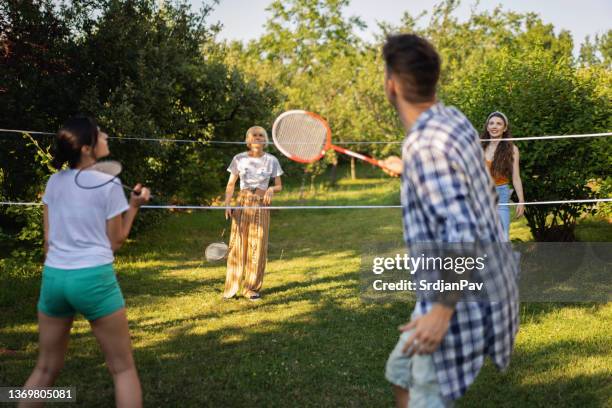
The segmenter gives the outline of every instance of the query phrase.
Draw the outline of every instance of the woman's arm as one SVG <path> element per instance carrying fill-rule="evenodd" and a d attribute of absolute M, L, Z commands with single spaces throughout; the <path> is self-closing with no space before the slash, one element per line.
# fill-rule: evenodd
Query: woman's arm
<path fill-rule="evenodd" d="M 115 252 L 122 246 L 127 239 L 131 230 L 132 225 L 138 211 L 138 208 L 131 205 L 127 211 L 112 218 L 107 221 L 107 235 L 110 241 L 112 251 Z"/>
<path fill-rule="evenodd" d="M 137 185 L 131 195 L 129 209 L 125 212 L 107 220 L 107 235 L 111 244 L 112 251 L 115 252 L 122 246 L 127 239 L 131 230 L 135 218 L 141 205 L 149 201 L 150 195 L 150 191 L 146 188 Z M 139 192 L 138 196 L 133 192 Z"/>
<path fill-rule="evenodd" d="M 520 176 L 519 153 L 518 147 L 514 146 L 512 184 L 516 191 L 519 200 L 519 204 L 516 209 L 516 218 L 521 217 L 524 213 L 524 195 L 521 177 Z"/>
<path fill-rule="evenodd" d="M 48 252 L 49 246 L 49 224 L 48 211 L 48 207 L 45 203 L 43 211 L 43 216 L 44 238 L 44 251 L 45 259 Z"/>
<path fill-rule="evenodd" d="M 282 185 L 281 176 L 277 176 L 276 178 L 275 176 L 275 181 L 274 186 L 272 186 L 267 189 L 263 200 L 265 205 L 270 205 L 274 194 L 275 193 L 282 191 Z"/>
<path fill-rule="evenodd" d="M 228 182 L 226 186 L 225 197 L 225 205 L 226 207 L 231 205 L 232 198 L 234 193 L 235 185 L 239 177 L 237 174 L 235 174 L 231 173 Z M 231 217 L 231 209 L 226 209 L 225 212 L 225 218 L 227 219 Z"/>

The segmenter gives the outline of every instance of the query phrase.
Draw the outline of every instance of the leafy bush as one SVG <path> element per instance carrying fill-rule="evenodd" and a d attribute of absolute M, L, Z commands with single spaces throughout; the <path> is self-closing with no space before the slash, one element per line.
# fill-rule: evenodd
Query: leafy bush
<path fill-rule="evenodd" d="M 112 157 L 124 163 L 123 181 L 128 184 L 143 183 L 151 187 L 156 198 L 162 202 L 204 204 L 222 192 L 226 176 L 225 168 L 232 154 L 231 150 L 205 145 L 208 140 L 242 140 L 245 130 L 253 124 L 267 122 L 278 96 L 275 89 L 246 78 L 240 70 L 227 66 L 220 58 L 214 38 L 217 28 L 205 23 L 211 7 L 205 6 L 200 14 L 193 13 L 186 1 L 165 2 L 159 8 L 155 0 L 96 0 L 85 3 L 74 1 L 60 3 L 50 0 L 34 2 L 9 1 L 0 3 L 0 95 L 2 102 L 0 121 L 4 128 L 54 130 L 72 114 L 83 112 L 96 117 L 101 127 L 114 137 L 110 144 Z M 51 138 L 47 136 L 25 137 L 5 133 L 0 140 L 0 198 L 12 201 L 39 201 L 47 179 L 52 171 L 43 163 L 41 154 L 48 154 Z M 40 256 L 41 226 L 40 208 L 0 207 L 0 258 L 10 254 Z M 196 143 L 190 144 L 126 140 L 130 137 L 186 139 Z M 143 211 L 137 223 L 150 224 L 162 214 Z"/>
<path fill-rule="evenodd" d="M 556 61 L 550 53 L 540 49 L 516 56 L 508 48 L 490 53 L 477 70 L 465 71 L 445 88 L 445 97 L 460 107 L 476 124 L 484 123 L 488 113 L 494 110 L 503 110 L 509 118 L 514 135 L 521 136 L 560 134 L 591 133 L 597 125 L 594 121 L 597 109 L 601 108 L 593 98 L 595 83 L 591 80 L 578 76 L 574 67 L 564 57 Z M 525 194 L 528 201 L 541 201 L 583 198 L 592 198 L 594 194 L 587 182 L 607 171 L 598 150 L 603 147 L 597 139 L 564 139 L 547 141 L 530 141 L 517 143 L 520 153 L 521 172 Z M 576 221 L 582 213 L 592 211 L 593 206 L 574 204 L 547 206 L 527 206 L 525 214 L 535 239 L 545 241 L 575 240 L 574 229 Z"/>

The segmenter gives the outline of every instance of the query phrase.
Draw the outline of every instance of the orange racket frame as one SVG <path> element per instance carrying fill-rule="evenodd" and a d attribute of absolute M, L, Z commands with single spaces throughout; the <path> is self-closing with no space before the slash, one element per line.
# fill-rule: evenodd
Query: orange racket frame
<path fill-rule="evenodd" d="M 319 115 L 315 113 L 303 110 L 290 110 L 280 115 L 275 121 L 273 127 L 273 140 L 276 147 L 288 158 L 297 162 L 308 164 L 319 160 L 324 156 L 326 151 L 332 149 L 338 152 L 367 162 L 378 167 L 385 168 L 379 161 L 371 157 L 358 153 L 352 151 L 336 145 L 332 144 L 331 135 L 331 129 L 327 121 Z M 309 159 L 304 159 L 291 154 L 276 142 L 275 131 L 276 127 L 282 118 L 291 114 L 299 114 L 305 114 L 315 119 L 323 124 L 326 129 L 326 142 L 319 155 Z"/>

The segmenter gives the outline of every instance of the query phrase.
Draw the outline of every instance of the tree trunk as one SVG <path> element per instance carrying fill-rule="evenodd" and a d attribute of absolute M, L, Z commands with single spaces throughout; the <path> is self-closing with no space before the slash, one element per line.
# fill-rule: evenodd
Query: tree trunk
<path fill-rule="evenodd" d="M 330 185 L 333 187 L 335 187 L 337 183 L 337 161 L 336 161 L 332 163 L 332 168 L 330 174 Z"/>
<path fill-rule="evenodd" d="M 303 204 L 304 200 L 304 196 L 305 186 L 307 174 L 305 173 L 304 172 L 300 189 L 299 196 L 298 201 L 299 199 L 300 204 Z"/>
<path fill-rule="evenodd" d="M 575 220 L 571 219 L 562 220 L 561 225 L 557 224 L 556 217 L 549 223 L 547 223 L 548 213 L 545 209 L 532 209 L 527 210 L 525 215 L 527 219 L 530 229 L 536 242 L 572 242 L 576 241 L 575 228 Z"/>

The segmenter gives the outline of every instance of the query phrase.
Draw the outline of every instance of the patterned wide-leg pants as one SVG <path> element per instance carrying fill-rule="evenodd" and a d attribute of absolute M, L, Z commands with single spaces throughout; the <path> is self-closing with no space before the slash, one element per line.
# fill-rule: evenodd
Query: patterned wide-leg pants
<path fill-rule="evenodd" d="M 225 287 L 223 297 L 230 298 L 237 294 L 242 283 L 242 294 L 257 292 L 261 289 L 263 282 L 263 277 L 267 259 L 267 253 L 270 211 L 263 209 L 263 198 L 249 190 L 241 190 L 239 198 L 239 206 L 258 207 L 258 208 L 239 209 L 233 211 Z"/>

